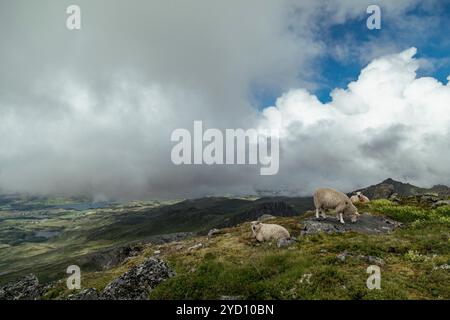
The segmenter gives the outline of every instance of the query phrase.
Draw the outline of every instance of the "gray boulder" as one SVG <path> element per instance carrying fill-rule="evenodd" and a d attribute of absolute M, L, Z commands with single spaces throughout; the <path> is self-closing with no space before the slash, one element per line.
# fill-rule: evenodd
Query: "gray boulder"
<path fill-rule="evenodd" d="M 175 275 L 175 274 L 165 262 L 157 258 L 150 257 L 143 263 L 134 267 L 112 282 L 106 287 L 101 296 L 102 299 L 111 300 L 146 300 L 150 291 L 155 288 L 158 284 Z"/>
<path fill-rule="evenodd" d="M 347 257 L 349 254 L 345 251 L 341 253 L 336 256 L 336 257 L 339 261 L 344 262 L 346 261 Z"/>
<path fill-rule="evenodd" d="M 207 238 L 208 236 L 208 239 L 212 238 L 213 236 L 221 232 L 220 231 L 220 230 L 216 228 L 212 229 L 208 232 Z"/>
<path fill-rule="evenodd" d="M 450 200 L 442 200 L 435 202 L 432 206 L 432 208 L 436 208 L 440 206 L 449 205 L 450 205 Z"/>
<path fill-rule="evenodd" d="M 40 299 L 43 292 L 43 287 L 39 283 L 37 278 L 34 274 L 30 274 L 25 276 L 14 282 L 11 282 L 0 288 L 0 300 L 36 300 Z"/>
<path fill-rule="evenodd" d="M 335 233 L 341 233 L 345 232 L 345 228 L 340 224 L 336 224 L 330 223 L 331 221 L 308 220 L 304 222 L 303 227 L 301 233 L 303 235 L 314 234 L 322 232 L 330 234 Z"/>
<path fill-rule="evenodd" d="M 381 266 L 385 265 L 385 261 L 382 259 L 377 257 L 371 256 L 369 256 L 366 258 L 368 263 L 377 265 Z"/>
<path fill-rule="evenodd" d="M 335 233 L 341 233 L 350 231 L 368 234 L 375 234 L 388 233 L 401 226 L 401 223 L 385 217 L 381 216 L 370 215 L 366 213 L 361 214 L 356 223 L 351 223 L 347 217 L 346 224 L 341 224 L 334 216 L 328 216 L 323 219 L 310 218 L 304 221 L 301 233 L 303 235 L 315 234 L 322 232 L 330 234 Z"/>
<path fill-rule="evenodd" d="M 283 247 L 287 247 L 293 244 L 297 241 L 295 237 L 290 237 L 292 238 L 286 239 L 287 238 L 279 239 L 277 242 L 277 247 L 279 248 Z"/>

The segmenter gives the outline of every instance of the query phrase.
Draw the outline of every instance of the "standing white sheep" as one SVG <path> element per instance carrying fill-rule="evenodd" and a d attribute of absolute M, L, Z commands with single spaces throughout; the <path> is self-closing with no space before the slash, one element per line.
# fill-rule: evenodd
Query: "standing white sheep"
<path fill-rule="evenodd" d="M 351 221 L 356 223 L 359 214 L 356 208 L 348 197 L 348 196 L 343 193 L 333 189 L 329 188 L 320 188 L 315 191 L 314 196 L 314 202 L 316 210 L 316 218 L 319 218 L 320 213 L 324 218 L 326 217 L 325 210 L 330 209 L 335 209 L 337 219 L 343 224 L 345 223 L 343 219 L 343 214 L 351 216 Z"/>
<path fill-rule="evenodd" d="M 258 221 L 254 221 L 251 223 L 251 227 L 253 234 L 259 242 L 274 240 L 286 239 L 290 239 L 290 235 L 287 229 L 279 225 L 273 224 L 268 224 L 262 223 Z"/>

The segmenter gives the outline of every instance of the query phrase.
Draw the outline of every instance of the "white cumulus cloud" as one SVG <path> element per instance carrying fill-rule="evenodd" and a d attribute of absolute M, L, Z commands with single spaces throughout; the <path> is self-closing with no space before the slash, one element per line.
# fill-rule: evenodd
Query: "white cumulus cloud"
<path fill-rule="evenodd" d="M 274 106 L 264 110 L 261 126 L 279 130 L 281 134 L 284 153 L 280 166 L 283 170 L 279 181 L 288 181 L 289 186 L 302 185 L 301 191 L 307 193 L 319 185 L 331 185 L 347 190 L 389 177 L 405 180 L 422 185 L 429 185 L 450 182 L 450 168 L 447 163 L 450 157 L 450 85 L 429 77 L 417 77 L 418 61 L 414 58 L 417 48 L 411 48 L 397 54 L 384 56 L 374 60 L 362 70 L 357 80 L 350 83 L 346 89 L 336 89 L 331 92 L 332 100 L 328 103 L 322 103 L 313 95 L 304 89 L 291 90 L 280 97 Z"/>

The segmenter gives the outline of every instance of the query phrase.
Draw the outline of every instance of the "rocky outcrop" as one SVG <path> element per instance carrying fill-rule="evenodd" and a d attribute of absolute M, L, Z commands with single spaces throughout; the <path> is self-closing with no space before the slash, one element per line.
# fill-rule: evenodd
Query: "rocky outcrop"
<path fill-rule="evenodd" d="M 326 219 L 320 218 L 321 219 L 311 218 L 304 221 L 301 233 L 303 235 L 315 234 L 322 232 L 330 234 L 335 233 L 340 233 L 352 231 L 361 233 L 374 234 L 387 233 L 402 225 L 401 223 L 381 216 L 373 216 L 366 213 L 361 214 L 356 223 L 350 223 L 342 224 L 334 217 L 328 216 Z"/>
<path fill-rule="evenodd" d="M 72 294 L 67 297 L 67 300 L 144 300 L 148 299 L 149 292 L 157 286 L 158 284 L 175 275 L 165 262 L 155 257 L 150 257 L 142 263 L 132 268 L 121 276 L 108 284 L 104 290 L 100 292 L 93 288 L 84 289 Z"/>
<path fill-rule="evenodd" d="M 433 202 L 432 208 L 436 208 L 440 206 L 450 205 L 450 200 L 440 200 L 442 201 L 438 201 L 434 203 Z"/>
<path fill-rule="evenodd" d="M 429 189 L 429 191 L 435 193 L 439 195 L 439 197 L 444 198 L 450 197 L 450 187 L 449 187 L 445 185 L 436 185 Z"/>
<path fill-rule="evenodd" d="M 150 257 L 143 263 L 132 268 L 121 276 L 109 284 L 101 294 L 101 299 L 110 300 L 143 300 L 148 299 L 148 293 L 160 283 L 175 275 L 175 274 L 165 262 L 159 259 L 152 257 Z"/>
<path fill-rule="evenodd" d="M 34 274 L 30 274 L 25 276 L 14 282 L 11 282 L 0 288 L 0 300 L 39 300 L 43 292 L 43 287 L 39 283 L 37 278 Z"/>
<path fill-rule="evenodd" d="M 138 256 L 142 251 L 145 245 L 139 244 L 135 244 L 109 249 L 101 250 L 96 252 L 90 253 L 80 258 L 78 264 L 81 266 L 88 265 L 92 267 L 97 270 L 105 270 L 119 265 L 131 257 Z"/>
<path fill-rule="evenodd" d="M 212 238 L 213 236 L 219 234 L 220 232 L 220 230 L 216 228 L 211 229 L 208 233 L 207 238 L 208 236 L 208 239 Z"/>

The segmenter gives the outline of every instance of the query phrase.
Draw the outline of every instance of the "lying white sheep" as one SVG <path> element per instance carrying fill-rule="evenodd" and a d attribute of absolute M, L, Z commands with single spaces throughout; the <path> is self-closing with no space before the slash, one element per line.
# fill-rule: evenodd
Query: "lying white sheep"
<path fill-rule="evenodd" d="M 314 202 L 316 210 L 316 218 L 319 218 L 319 212 L 324 218 L 326 217 L 325 210 L 330 209 L 335 209 L 337 219 L 343 224 L 345 223 L 343 219 L 343 214 L 351 216 L 351 221 L 356 222 L 359 215 L 357 209 L 353 204 L 351 200 L 343 193 L 333 189 L 329 188 L 320 188 L 315 191 L 314 196 Z"/>
<path fill-rule="evenodd" d="M 356 195 L 352 195 L 350 198 L 351 202 L 354 204 L 359 203 L 359 197 Z"/>
<path fill-rule="evenodd" d="M 286 239 L 290 239 L 290 235 L 287 229 L 279 225 L 273 224 L 268 224 L 262 223 L 258 221 L 254 221 L 251 223 L 251 227 L 253 234 L 259 242 L 274 240 Z"/>
<path fill-rule="evenodd" d="M 359 200 L 361 203 L 365 203 L 370 202 L 369 198 L 364 195 L 360 192 L 357 192 L 356 196 L 357 195 L 359 199 Z"/>
<path fill-rule="evenodd" d="M 366 203 L 370 202 L 369 198 L 364 195 L 360 192 L 356 192 L 356 195 L 353 195 L 350 199 L 353 204 L 358 203 Z"/>

